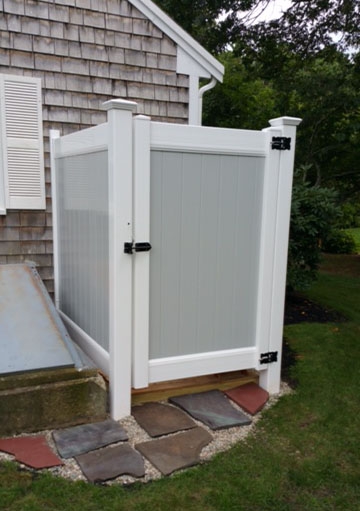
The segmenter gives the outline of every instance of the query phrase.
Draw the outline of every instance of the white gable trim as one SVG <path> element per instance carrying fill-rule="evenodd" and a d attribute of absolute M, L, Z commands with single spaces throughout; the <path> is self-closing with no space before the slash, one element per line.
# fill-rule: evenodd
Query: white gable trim
<path fill-rule="evenodd" d="M 129 0 L 131 4 L 141 12 L 156 26 L 171 39 L 176 43 L 181 50 L 178 54 L 178 72 L 183 74 L 194 75 L 205 78 L 214 77 L 217 81 L 222 82 L 224 73 L 224 66 L 219 62 L 209 53 L 185 31 L 166 14 L 150 0 Z M 189 68 L 189 59 L 184 57 L 189 56 L 192 62 L 190 70 Z"/>

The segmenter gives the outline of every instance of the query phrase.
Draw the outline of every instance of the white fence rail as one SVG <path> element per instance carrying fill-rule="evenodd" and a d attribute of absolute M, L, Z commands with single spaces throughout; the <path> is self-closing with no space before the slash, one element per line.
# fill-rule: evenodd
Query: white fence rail
<path fill-rule="evenodd" d="M 72 336 L 110 378 L 111 414 L 116 419 L 130 413 L 131 387 L 142 388 L 152 382 L 234 370 L 254 368 L 260 370 L 260 384 L 272 393 L 279 390 L 283 313 L 293 164 L 297 119 L 283 118 L 270 121 L 271 127 L 260 132 L 153 123 L 145 116 L 132 117 L 137 104 L 115 99 L 105 104 L 109 122 L 100 126 L 62 137 L 52 131 L 52 174 L 54 207 L 56 303 Z M 273 137 L 291 138 L 291 148 L 279 151 L 273 147 Z M 277 352 L 277 363 L 260 365 L 260 355 L 269 352 Z M 152 252 L 137 251 L 136 243 L 151 242 Z"/>

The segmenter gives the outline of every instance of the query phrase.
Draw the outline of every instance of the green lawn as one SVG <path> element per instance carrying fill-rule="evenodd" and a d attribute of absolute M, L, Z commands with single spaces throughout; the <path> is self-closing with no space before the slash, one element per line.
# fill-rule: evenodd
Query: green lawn
<path fill-rule="evenodd" d="M 346 229 L 346 233 L 347 231 L 354 239 L 356 245 L 357 253 L 360 253 L 360 228 L 353 228 L 351 229 Z"/>
<path fill-rule="evenodd" d="M 303 324 L 286 327 L 285 333 L 291 346 L 297 353 L 297 361 L 292 373 L 299 383 L 295 392 L 280 399 L 276 405 L 265 413 L 256 430 L 255 434 L 226 453 L 217 456 L 209 463 L 174 476 L 146 485 L 137 484 L 128 488 L 99 486 L 82 483 L 73 483 L 47 475 L 40 475 L 18 470 L 16 465 L 11 463 L 0 465 L 0 508 L 4 511 L 102 511 L 118 510 L 137 511 L 261 511 L 272 510 L 277 511 L 360 510 L 360 401 L 360 275 L 344 276 L 324 273 L 309 294 L 310 298 L 334 308 L 343 313 L 350 321 L 337 324 Z"/>

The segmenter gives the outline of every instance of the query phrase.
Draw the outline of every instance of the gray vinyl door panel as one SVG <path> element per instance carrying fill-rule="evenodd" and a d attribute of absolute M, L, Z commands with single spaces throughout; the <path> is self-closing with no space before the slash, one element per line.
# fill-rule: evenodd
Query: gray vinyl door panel
<path fill-rule="evenodd" d="M 151 198 L 150 237 L 153 248 L 150 255 L 150 359 L 255 346 L 255 314 L 257 295 L 257 279 L 264 158 L 158 151 L 151 151 Z"/>

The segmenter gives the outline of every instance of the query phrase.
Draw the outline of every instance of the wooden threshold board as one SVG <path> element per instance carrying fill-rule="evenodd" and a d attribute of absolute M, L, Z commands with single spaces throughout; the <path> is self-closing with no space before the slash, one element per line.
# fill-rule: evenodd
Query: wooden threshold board
<path fill-rule="evenodd" d="M 258 372 L 251 370 L 244 370 L 210 375 L 156 383 L 150 384 L 149 387 L 141 389 L 132 389 L 132 405 L 154 401 L 162 401 L 174 396 L 202 392 L 215 389 L 226 390 L 252 382 L 258 383 Z"/>

